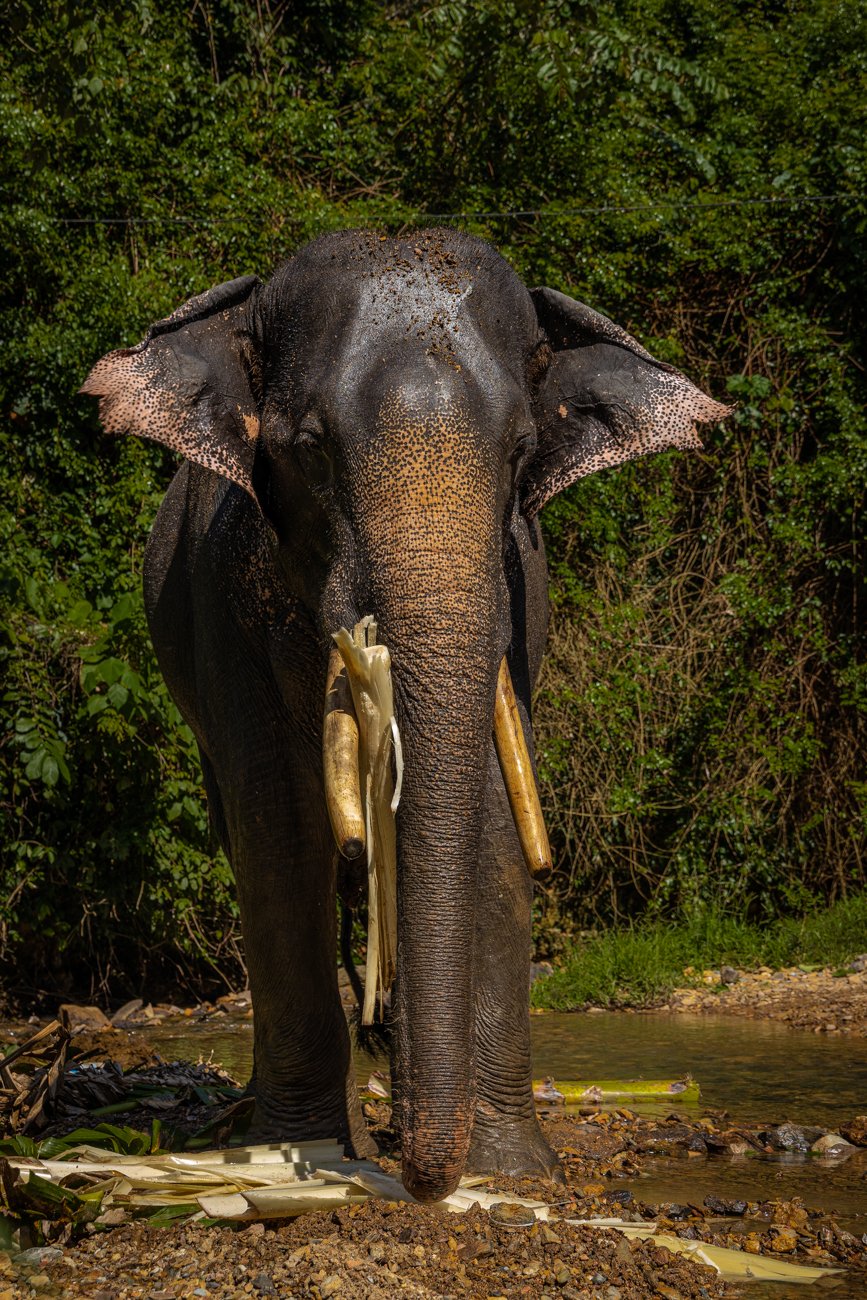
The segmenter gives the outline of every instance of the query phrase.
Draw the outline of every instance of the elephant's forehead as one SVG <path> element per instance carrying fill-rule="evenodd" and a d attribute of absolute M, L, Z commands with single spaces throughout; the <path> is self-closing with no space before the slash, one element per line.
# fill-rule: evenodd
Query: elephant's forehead
<path fill-rule="evenodd" d="M 473 291 L 473 282 L 467 270 L 459 267 L 435 268 L 422 263 L 415 265 L 403 263 L 378 270 L 362 277 L 358 289 L 359 316 L 365 327 L 387 329 L 397 325 L 406 330 L 412 329 L 422 338 L 426 332 L 439 329 L 458 333 L 465 303 Z"/>
<path fill-rule="evenodd" d="M 363 275 L 353 287 L 354 309 L 347 317 L 348 329 L 344 339 L 343 358 L 351 373 L 357 367 L 377 366 L 409 350 L 444 359 L 454 358 L 458 351 L 477 350 L 477 330 L 466 305 L 473 294 L 473 282 L 466 273 L 456 269 L 447 276 L 425 265 L 380 270 Z"/>
<path fill-rule="evenodd" d="M 503 363 L 472 308 L 475 284 L 468 273 L 459 268 L 446 275 L 426 265 L 368 275 L 358 284 L 355 309 L 347 319 L 345 332 L 337 350 L 337 364 L 332 372 L 341 397 L 345 398 L 361 387 L 367 394 L 381 397 L 394 385 L 396 374 L 403 402 L 409 407 L 434 409 L 473 387 L 479 396 L 491 396 L 509 384 Z"/>

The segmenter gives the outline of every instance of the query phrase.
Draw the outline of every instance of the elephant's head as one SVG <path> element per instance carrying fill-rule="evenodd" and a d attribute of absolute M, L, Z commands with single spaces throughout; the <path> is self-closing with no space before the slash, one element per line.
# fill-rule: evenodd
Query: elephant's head
<path fill-rule="evenodd" d="M 545 502 L 585 474 L 670 447 L 699 448 L 695 422 L 718 420 L 726 412 L 671 367 L 657 361 L 612 321 L 550 288 L 529 291 L 490 245 L 454 230 L 435 230 L 393 239 L 362 231 L 327 236 L 306 247 L 265 285 L 250 276 L 194 298 L 152 329 L 141 346 L 110 354 L 96 365 L 83 390 L 100 397 L 105 429 L 154 438 L 243 488 L 268 522 L 285 583 L 317 612 L 325 659 L 331 633 L 372 613 L 391 654 L 405 765 L 402 800 L 398 814 L 399 917 L 397 1037 L 399 1046 L 405 1184 L 420 1198 L 431 1199 L 453 1191 L 465 1163 L 473 1112 L 473 947 L 476 865 L 499 666 L 510 642 L 512 621 L 505 567 L 512 534 L 529 526 Z"/>

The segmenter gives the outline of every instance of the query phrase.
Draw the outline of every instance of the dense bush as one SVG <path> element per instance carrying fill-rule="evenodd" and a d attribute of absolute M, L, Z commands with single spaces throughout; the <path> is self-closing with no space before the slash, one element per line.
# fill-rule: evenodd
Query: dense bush
<path fill-rule="evenodd" d="M 0 912 L 8 989 L 80 988 L 91 977 L 119 992 L 156 980 L 234 979 L 240 961 L 229 871 L 208 836 L 194 746 L 161 684 L 143 626 L 138 570 L 149 524 L 173 467 L 155 447 L 105 440 L 77 387 L 95 357 L 133 340 L 187 295 L 242 272 L 267 270 L 317 232 L 350 225 L 405 226 L 444 213 L 457 222 L 492 239 L 528 281 L 554 284 L 604 310 L 739 409 L 697 457 L 666 456 L 584 481 L 546 511 L 556 616 L 538 707 L 542 777 L 561 875 L 539 910 L 543 929 L 646 912 L 688 915 L 707 901 L 739 914 L 797 911 L 863 887 L 865 830 L 864 501 L 867 461 L 863 374 L 867 20 L 859 4 L 628 0 L 624 3 L 412 3 L 136 0 L 85 7 L 59 0 L 5 2 L 0 101 L 3 272 L 0 293 L 3 531 L 0 654 L 4 663 Z"/>

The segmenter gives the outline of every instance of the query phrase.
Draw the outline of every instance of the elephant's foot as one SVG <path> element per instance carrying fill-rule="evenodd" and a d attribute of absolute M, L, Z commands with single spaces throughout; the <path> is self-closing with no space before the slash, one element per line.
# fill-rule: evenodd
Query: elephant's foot
<path fill-rule="evenodd" d="M 500 1116 L 487 1116 L 477 1111 L 465 1172 L 476 1174 L 500 1173 L 505 1175 L 537 1177 L 558 1182 L 565 1181 L 562 1168 L 555 1153 L 542 1135 L 536 1118 L 516 1120 Z"/>
<path fill-rule="evenodd" d="M 317 1106 L 315 1116 L 309 1113 L 303 1120 L 288 1109 L 277 1106 L 257 1093 L 247 1139 L 251 1143 L 295 1143 L 332 1140 L 342 1144 L 346 1156 L 357 1160 L 377 1155 L 377 1147 L 367 1128 L 357 1104 L 350 1106 L 348 1115 L 346 1106 L 337 1107 L 330 1113 Z"/>

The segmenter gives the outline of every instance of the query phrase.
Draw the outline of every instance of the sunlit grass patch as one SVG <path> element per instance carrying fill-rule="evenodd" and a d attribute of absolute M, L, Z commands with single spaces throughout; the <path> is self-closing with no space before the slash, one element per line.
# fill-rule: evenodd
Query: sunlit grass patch
<path fill-rule="evenodd" d="M 698 972 L 727 965 L 747 969 L 763 966 L 778 968 L 800 964 L 841 967 L 867 948 L 867 895 L 861 895 L 800 919 L 788 918 L 760 925 L 706 910 L 683 924 L 649 922 L 630 928 L 603 932 L 574 945 L 560 969 L 533 985 L 532 1002 L 537 1007 L 564 1011 L 591 1004 L 609 1007 L 648 1007 L 665 999 L 675 987 L 688 981 L 683 971 L 690 966 Z"/>

